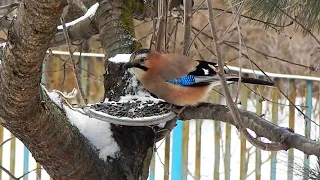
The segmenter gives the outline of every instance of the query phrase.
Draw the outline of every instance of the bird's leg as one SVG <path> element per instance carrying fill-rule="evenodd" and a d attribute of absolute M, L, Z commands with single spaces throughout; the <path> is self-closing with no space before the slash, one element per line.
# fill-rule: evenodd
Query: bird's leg
<path fill-rule="evenodd" d="M 192 105 L 186 105 L 184 106 L 180 106 L 180 108 L 179 109 L 175 109 L 175 112 L 177 113 L 177 117 L 179 120 L 180 116 L 180 115 L 186 108 L 194 106 Z"/>
<path fill-rule="evenodd" d="M 173 109 L 173 105 L 166 102 L 159 102 L 159 104 L 163 107 L 168 110 L 172 110 Z"/>
<path fill-rule="evenodd" d="M 164 102 L 160 102 L 160 104 L 164 104 L 164 106 L 165 108 L 174 112 L 177 113 L 177 117 L 179 118 L 180 114 L 188 107 L 192 106 L 193 105 L 178 106 Z"/>

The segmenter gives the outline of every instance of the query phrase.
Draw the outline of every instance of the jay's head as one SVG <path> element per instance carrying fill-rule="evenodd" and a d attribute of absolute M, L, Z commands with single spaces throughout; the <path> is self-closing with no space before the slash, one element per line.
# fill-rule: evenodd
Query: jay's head
<path fill-rule="evenodd" d="M 123 66 L 127 69 L 132 69 L 133 74 L 137 75 L 141 75 L 146 72 L 151 68 L 152 68 L 157 65 L 156 60 L 157 58 L 155 57 L 161 54 L 159 52 L 153 51 L 149 49 L 141 49 L 133 52 L 130 57 L 130 61 Z"/>

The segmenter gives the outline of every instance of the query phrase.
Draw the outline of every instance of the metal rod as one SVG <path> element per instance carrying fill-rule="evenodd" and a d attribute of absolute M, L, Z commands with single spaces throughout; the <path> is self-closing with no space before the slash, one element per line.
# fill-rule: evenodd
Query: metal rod
<path fill-rule="evenodd" d="M 14 176 L 15 172 L 15 165 L 16 149 L 16 139 L 13 134 L 11 134 L 12 140 L 11 138 L 10 147 L 10 170 L 11 174 L 13 174 Z"/>
<path fill-rule="evenodd" d="M 261 167 L 262 163 L 261 158 L 261 149 L 257 148 L 255 150 L 255 179 L 257 180 L 261 180 Z M 257 115 L 262 115 L 262 102 L 259 95 L 257 95 L 256 98 L 256 111 Z M 258 88 L 259 93 L 260 92 L 262 92 L 262 88 L 260 85 Z M 261 139 L 259 138 L 258 138 L 259 140 Z"/>
<path fill-rule="evenodd" d="M 183 123 L 183 127 L 182 146 L 182 173 L 181 180 L 187 180 L 188 172 L 188 154 L 189 136 L 189 122 L 191 121 L 184 121 Z"/>
<path fill-rule="evenodd" d="M 306 113 L 307 117 L 311 119 L 312 113 L 312 90 L 313 82 L 311 81 L 307 81 L 307 103 L 306 101 L 307 107 L 307 111 Z M 309 172 L 309 164 L 310 164 L 309 160 L 308 155 L 305 154 L 304 157 L 304 180 L 310 179 L 308 178 Z M 305 137 L 309 139 L 310 139 L 311 123 L 310 121 L 306 119 L 305 126 Z"/>
<path fill-rule="evenodd" d="M 202 120 L 197 120 L 196 123 L 196 139 L 195 156 L 195 175 L 194 179 L 196 180 L 200 180 L 201 168 L 201 135 L 202 127 L 201 129 L 202 124 Z"/>
<path fill-rule="evenodd" d="M 164 168 L 164 180 L 169 180 L 169 175 L 170 159 L 170 147 L 171 139 L 170 134 L 166 137 L 165 142 L 165 153 Z"/>
<path fill-rule="evenodd" d="M 293 171 L 294 155 L 294 151 L 293 149 L 289 149 L 288 156 L 288 162 L 287 169 L 288 167 L 287 174 L 287 180 L 293 180 Z M 293 102 L 295 102 L 296 96 L 296 90 L 295 81 L 294 79 L 290 79 L 289 82 L 289 99 Z M 289 128 L 290 128 L 294 130 L 295 118 L 295 109 L 293 106 L 289 106 Z"/>
<path fill-rule="evenodd" d="M 23 173 L 26 174 L 23 178 L 23 180 L 28 180 L 28 174 L 25 173 L 29 172 L 29 149 L 28 151 L 27 147 L 24 146 L 24 152 L 23 150 L 24 154 L 23 169 Z"/>
<path fill-rule="evenodd" d="M 272 105 L 272 123 L 277 124 L 278 124 L 278 101 L 280 96 L 279 91 L 275 88 L 274 87 L 272 96 L 272 100 L 274 103 Z M 271 170 L 270 179 L 272 180 L 276 180 L 276 172 L 277 156 L 277 152 L 271 152 Z M 274 81 L 277 86 L 279 86 L 279 79 L 277 78 L 275 78 Z"/>
<path fill-rule="evenodd" d="M 4 129 L 0 124 L 0 143 L 3 143 L 3 133 Z M 0 164 L 2 167 L 2 159 L 3 161 L 2 156 L 3 152 L 3 148 L 1 145 L 0 150 L 0 158 L 1 156 L 0 160 Z M 2 176 L 2 171 L 0 171 L 0 180 Z"/>
<path fill-rule="evenodd" d="M 247 167 L 249 166 L 246 164 L 250 162 L 248 160 L 247 162 L 246 153 L 247 155 L 246 141 L 245 137 L 241 135 L 240 136 L 240 171 L 240 180 L 244 180 L 246 178 L 247 174 Z M 246 88 L 242 88 L 241 93 L 241 109 L 246 110 L 247 108 L 248 93 L 248 89 Z"/>
<path fill-rule="evenodd" d="M 150 165 L 150 169 L 149 180 L 155 180 L 155 160 L 156 152 L 154 152 L 152 156 L 151 162 Z"/>
<path fill-rule="evenodd" d="M 173 129 L 173 134 L 172 132 L 173 137 L 172 148 L 172 158 L 171 175 L 171 180 L 181 180 L 182 174 L 182 123 L 183 125 L 182 121 L 178 120 L 177 122 L 177 126 Z"/>

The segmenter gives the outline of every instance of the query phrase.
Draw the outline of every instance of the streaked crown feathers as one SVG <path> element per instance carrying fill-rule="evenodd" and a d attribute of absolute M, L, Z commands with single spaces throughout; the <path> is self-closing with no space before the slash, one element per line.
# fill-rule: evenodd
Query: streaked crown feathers
<path fill-rule="evenodd" d="M 150 52 L 151 54 L 151 50 L 149 49 L 140 49 L 135 51 L 131 54 L 130 58 L 130 62 L 137 62 L 146 60 L 147 57 Z"/>

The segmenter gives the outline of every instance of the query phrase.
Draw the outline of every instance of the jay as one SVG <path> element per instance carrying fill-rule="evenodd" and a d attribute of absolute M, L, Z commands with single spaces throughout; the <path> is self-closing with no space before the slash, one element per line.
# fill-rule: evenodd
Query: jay
<path fill-rule="evenodd" d="M 124 65 L 126 69 L 132 69 L 132 72 L 143 86 L 149 92 L 171 104 L 178 106 L 194 105 L 205 100 L 212 88 L 212 87 L 220 84 L 220 80 L 217 63 L 209 62 L 202 60 L 194 60 L 186 56 L 177 54 L 164 54 L 148 49 L 141 49 L 132 53 L 130 57 L 130 61 Z M 252 78 L 242 77 L 240 82 L 245 83 L 260 85 L 274 86 L 274 84 L 270 82 Z M 226 74 L 226 78 L 227 82 L 238 82 L 239 78 L 234 75 Z"/>

